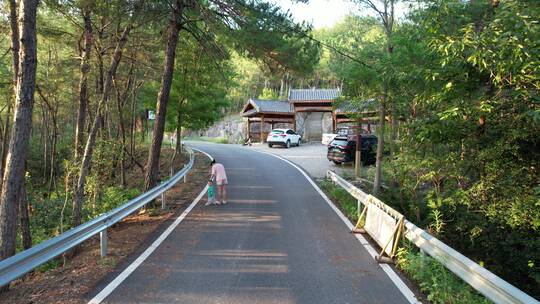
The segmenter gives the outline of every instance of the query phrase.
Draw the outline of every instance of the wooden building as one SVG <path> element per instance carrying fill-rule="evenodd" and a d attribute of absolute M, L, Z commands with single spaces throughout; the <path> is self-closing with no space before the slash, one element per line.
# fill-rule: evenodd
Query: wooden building
<path fill-rule="evenodd" d="M 337 108 L 335 103 L 341 94 L 340 89 L 290 89 L 287 100 L 269 100 L 249 99 L 240 114 L 247 119 L 246 134 L 254 141 L 264 141 L 268 133 L 275 128 L 291 128 L 301 135 L 304 140 L 311 141 L 320 141 L 323 133 L 334 133 L 340 124 L 355 124 L 361 122 L 367 125 L 369 131 L 372 116 L 376 116 L 376 112 L 366 107 L 361 108 L 350 103 L 341 103 Z M 369 119 L 361 118 L 369 115 Z"/>
<path fill-rule="evenodd" d="M 294 111 L 291 104 L 287 101 L 267 100 L 249 99 L 242 111 L 242 116 L 247 118 L 246 131 L 247 136 L 252 138 L 253 141 L 264 141 L 269 131 L 271 131 L 278 123 L 281 128 L 285 124 L 287 128 L 296 129 L 295 124 Z"/>

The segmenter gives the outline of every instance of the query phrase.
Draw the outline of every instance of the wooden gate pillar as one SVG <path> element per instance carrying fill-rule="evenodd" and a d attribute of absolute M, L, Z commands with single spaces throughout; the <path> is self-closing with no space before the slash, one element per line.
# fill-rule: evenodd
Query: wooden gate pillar
<path fill-rule="evenodd" d="M 251 133 L 250 118 L 247 118 L 247 130 L 246 134 L 247 138 L 251 138 Z"/>

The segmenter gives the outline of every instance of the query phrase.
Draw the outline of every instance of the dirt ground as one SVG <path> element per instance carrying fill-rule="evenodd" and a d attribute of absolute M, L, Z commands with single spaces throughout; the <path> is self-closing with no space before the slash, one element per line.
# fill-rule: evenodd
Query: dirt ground
<path fill-rule="evenodd" d="M 44 272 L 35 272 L 27 275 L 11 283 L 10 290 L 0 295 L 0 303 L 22 304 L 39 303 L 84 303 L 88 301 L 86 294 L 104 277 L 147 240 L 158 227 L 171 217 L 181 214 L 184 210 L 202 190 L 208 177 L 209 159 L 203 154 L 196 152 L 195 164 L 187 178 L 187 183 L 180 182 L 166 193 L 165 198 L 167 205 L 166 210 L 156 209 L 152 210 L 146 214 L 138 215 L 132 215 L 108 230 L 108 255 L 105 259 L 100 257 L 99 237 L 95 237 L 85 242 L 82 246 L 79 254 L 70 259 L 66 259 L 64 265 Z M 163 162 L 161 166 L 162 177 L 170 172 L 170 159 L 172 154 L 169 148 L 163 154 Z M 128 175 L 128 182 L 143 179 L 144 175 L 134 169 Z M 175 170 L 181 167 L 188 157 L 184 157 L 175 162 Z M 64 263 L 64 259 L 59 258 L 60 264 Z"/>

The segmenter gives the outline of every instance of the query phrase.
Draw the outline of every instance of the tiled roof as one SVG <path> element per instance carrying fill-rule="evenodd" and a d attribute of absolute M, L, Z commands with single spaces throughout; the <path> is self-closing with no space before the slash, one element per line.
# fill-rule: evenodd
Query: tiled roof
<path fill-rule="evenodd" d="M 335 112 L 339 114 L 344 113 L 342 114 L 351 113 L 357 113 L 355 112 L 364 113 L 373 112 L 377 111 L 377 103 L 375 99 L 369 99 L 361 102 L 357 102 L 345 101 L 341 102 L 337 108 L 336 107 Z"/>
<path fill-rule="evenodd" d="M 293 102 L 296 101 L 303 101 L 334 100 L 338 98 L 341 94 L 340 89 L 291 89 L 289 92 L 288 100 Z"/>
<path fill-rule="evenodd" d="M 251 99 L 248 102 L 254 106 L 254 110 L 258 113 L 288 113 L 293 114 L 294 112 L 290 103 L 287 101 L 265 100 Z M 248 110 L 243 113 L 244 116 L 247 116 L 253 114 L 253 110 Z"/>

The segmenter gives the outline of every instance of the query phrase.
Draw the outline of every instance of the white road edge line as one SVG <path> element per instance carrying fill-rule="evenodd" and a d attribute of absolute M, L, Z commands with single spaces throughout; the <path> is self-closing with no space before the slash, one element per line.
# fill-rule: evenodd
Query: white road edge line
<path fill-rule="evenodd" d="M 348 219 L 332 202 L 311 178 L 302 169 L 292 162 L 278 155 L 263 151 L 251 150 L 257 152 L 273 156 L 286 162 L 297 169 L 310 183 L 326 202 L 351 231 L 354 227 L 353 225 Z M 422 302 L 418 300 L 410 289 L 388 264 L 378 263 L 378 264 L 388 276 L 404 296 L 410 303 L 417 304 Z M 378 254 L 368 241 L 360 234 L 354 234 L 358 240 L 373 258 Z"/>
<path fill-rule="evenodd" d="M 190 147 L 191 149 L 199 152 L 204 154 L 209 158 L 212 160 L 214 160 L 214 159 L 211 155 L 206 152 L 199 149 L 195 148 L 191 146 Z"/>
<path fill-rule="evenodd" d="M 173 231 L 183 220 L 196 205 L 204 195 L 207 190 L 207 185 L 190 205 L 148 248 L 133 262 L 121 273 L 100 292 L 92 299 L 87 304 L 99 304 L 117 288 L 130 274 L 134 272 Z M 201 151 L 202 153 L 206 153 Z"/>

